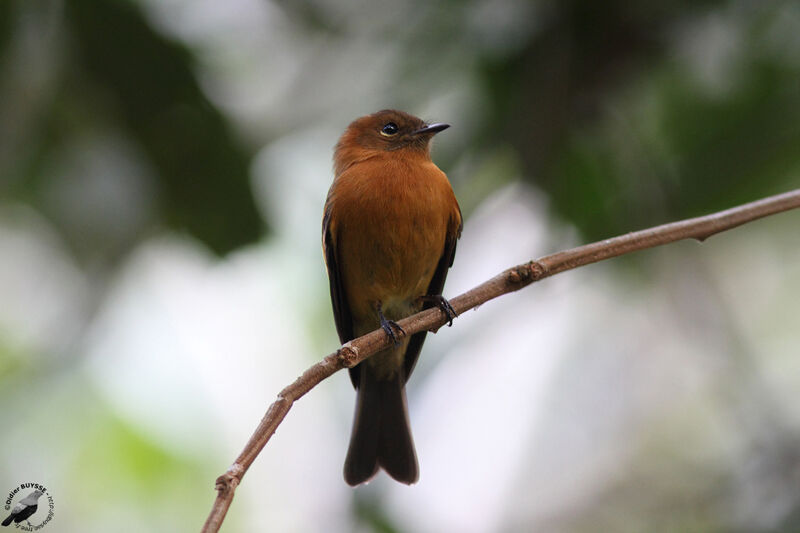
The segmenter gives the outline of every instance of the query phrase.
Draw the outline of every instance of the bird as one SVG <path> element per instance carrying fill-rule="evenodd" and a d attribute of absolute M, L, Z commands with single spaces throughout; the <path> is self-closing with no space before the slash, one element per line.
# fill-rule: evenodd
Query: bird
<path fill-rule="evenodd" d="M 19 523 L 27 519 L 35 513 L 38 508 L 38 499 L 44 492 L 40 490 L 34 490 L 16 504 L 13 508 L 10 515 L 2 522 L 2 526 L 9 526 L 13 522 Z"/>
<path fill-rule="evenodd" d="M 387 109 L 355 119 L 344 131 L 334 149 L 334 178 L 325 202 L 322 229 L 323 251 L 328 274 L 336 330 L 342 344 L 381 327 L 393 344 L 348 370 L 357 393 L 355 413 L 350 441 L 344 465 L 344 480 L 354 487 L 371 480 L 381 468 L 396 481 L 411 485 L 419 479 L 419 468 L 408 416 L 405 386 L 414 368 L 427 333 L 423 331 L 408 337 L 396 321 L 429 307 L 438 306 L 445 314 L 451 326 L 456 312 L 441 294 L 448 270 L 453 264 L 457 241 L 462 231 L 461 210 L 447 176 L 430 160 L 431 137 L 449 127 L 447 123 L 429 123 L 403 111 Z"/>

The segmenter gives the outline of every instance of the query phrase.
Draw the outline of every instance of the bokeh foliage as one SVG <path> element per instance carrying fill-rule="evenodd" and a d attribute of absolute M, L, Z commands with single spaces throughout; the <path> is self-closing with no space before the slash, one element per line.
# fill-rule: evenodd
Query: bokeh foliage
<path fill-rule="evenodd" d="M 511 55 L 485 62 L 482 68 L 490 91 L 491 118 L 480 141 L 491 142 L 496 136 L 513 145 L 523 162 L 527 177 L 547 192 L 560 214 L 579 229 L 589 241 L 670 220 L 694 216 L 796 186 L 800 160 L 800 73 L 796 59 L 789 61 L 785 53 L 798 54 L 775 45 L 770 31 L 791 8 L 788 3 L 656 2 L 649 3 L 568 1 L 549 4 L 546 27 L 539 29 L 526 46 Z M 707 66 L 732 71 L 719 90 L 707 87 L 675 55 L 691 18 L 698 32 L 713 30 L 714 17 L 728 17 L 738 30 L 738 49 L 713 59 L 724 64 Z"/>
<path fill-rule="evenodd" d="M 19 125 L 6 120 L 2 127 L 9 144 L 0 163 L 0 194 L 25 200 L 54 219 L 79 256 L 103 251 L 112 259 L 160 227 L 188 233 L 218 253 L 225 253 L 259 238 L 264 225 L 255 208 L 249 181 L 249 164 L 255 147 L 244 144 L 224 114 L 207 99 L 200 86 L 191 49 L 153 28 L 137 5 L 123 0 L 70 0 L 60 3 L 3 2 L 3 32 L 0 55 L 10 67 L 15 37 L 24 42 L 30 24 L 49 33 L 35 37 L 54 48 L 44 53 L 51 62 L 47 94 L 35 94 L 36 86 L 28 87 L 25 78 L 7 82 L 6 91 L 16 93 L 12 101 L 22 97 L 34 101 L 37 108 L 23 116 L 25 136 L 19 150 L 11 152 L 9 147 Z M 135 188 L 146 186 L 153 207 L 138 220 L 136 226 L 109 244 L 109 233 L 86 232 L 86 227 L 114 227 L 118 222 L 114 210 L 100 211 L 97 217 L 79 224 L 64 215 L 52 193 L 53 181 L 62 179 L 51 167 L 73 140 L 89 134 L 121 136 L 150 171 L 136 178 L 148 183 L 131 185 Z M 126 203 L 125 188 L 113 191 L 123 197 L 106 199 L 110 203 Z"/>

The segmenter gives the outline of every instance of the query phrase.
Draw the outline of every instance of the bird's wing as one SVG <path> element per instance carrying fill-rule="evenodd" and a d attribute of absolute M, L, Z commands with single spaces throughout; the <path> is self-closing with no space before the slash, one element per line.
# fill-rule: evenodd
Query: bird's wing
<path fill-rule="evenodd" d="M 352 317 L 342 284 L 341 272 L 338 265 L 335 242 L 331 229 L 331 218 L 330 201 L 325 206 L 322 231 L 323 237 L 323 249 L 328 272 L 332 305 L 336 328 L 340 341 L 344 343 L 354 339 Z M 354 386 L 358 387 L 358 373 L 350 368 L 350 377 Z"/>
<path fill-rule="evenodd" d="M 38 510 L 38 505 L 33 505 L 27 507 L 17 515 L 14 518 L 14 522 L 20 523 L 24 520 L 28 519 Z"/>
<path fill-rule="evenodd" d="M 457 220 L 452 221 L 455 228 L 447 234 L 443 251 L 427 291 L 427 295 L 433 295 L 438 296 L 442 295 L 443 288 L 448 270 L 453 264 L 456 250 L 457 241 L 461 234 L 462 226 L 460 210 L 459 208 Z M 407 381 L 413 370 L 425 339 L 427 332 L 423 331 L 415 334 L 411 337 L 406 351 L 404 360 L 405 380 Z M 433 304 L 426 304 L 426 307 L 431 307 Z"/>

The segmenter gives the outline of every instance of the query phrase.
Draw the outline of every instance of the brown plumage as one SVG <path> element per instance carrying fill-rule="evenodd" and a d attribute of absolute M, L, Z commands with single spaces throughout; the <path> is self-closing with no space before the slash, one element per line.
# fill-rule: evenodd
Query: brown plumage
<path fill-rule="evenodd" d="M 380 467 L 396 480 L 409 484 L 418 480 L 418 467 L 407 414 L 404 386 L 412 371 L 425 338 L 425 332 L 406 337 L 393 321 L 409 316 L 435 301 L 448 313 L 449 306 L 441 295 L 447 271 L 452 264 L 462 225 L 460 209 L 446 175 L 430 160 L 430 140 L 435 133 L 447 128 L 446 124 L 428 124 L 402 111 L 384 110 L 355 120 L 345 131 L 335 149 L 334 160 L 335 179 L 328 193 L 323 220 L 323 244 L 337 331 L 343 343 L 381 327 L 395 340 L 394 346 L 375 355 L 350 370 L 350 377 L 358 392 L 353 430 L 344 468 L 345 481 L 354 486 L 371 479 Z"/>

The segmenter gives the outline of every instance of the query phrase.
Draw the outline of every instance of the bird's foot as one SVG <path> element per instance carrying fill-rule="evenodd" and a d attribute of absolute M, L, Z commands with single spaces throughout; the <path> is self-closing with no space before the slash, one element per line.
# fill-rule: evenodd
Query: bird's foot
<path fill-rule="evenodd" d="M 448 327 L 451 327 L 453 323 L 453 319 L 457 317 L 458 315 L 448 300 L 441 295 L 425 295 L 420 298 L 425 304 L 435 304 L 445 315 L 448 320 Z"/>
<path fill-rule="evenodd" d="M 380 319 L 380 323 L 382 328 L 386 334 L 392 341 L 395 347 L 396 346 L 400 345 L 399 335 L 405 336 L 406 334 L 405 330 L 401 327 L 395 321 L 387 319 L 382 312 L 380 303 L 377 304 L 377 309 Z"/>

